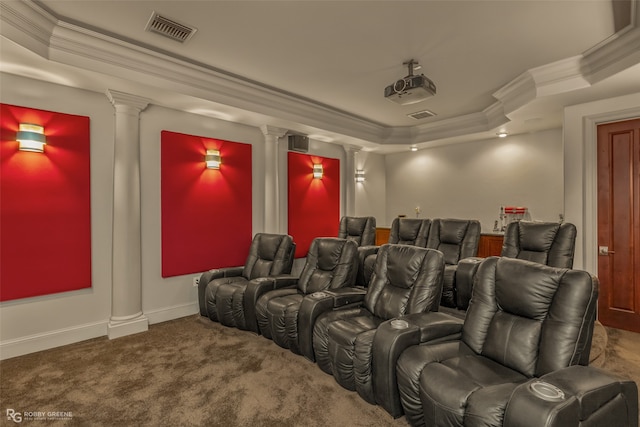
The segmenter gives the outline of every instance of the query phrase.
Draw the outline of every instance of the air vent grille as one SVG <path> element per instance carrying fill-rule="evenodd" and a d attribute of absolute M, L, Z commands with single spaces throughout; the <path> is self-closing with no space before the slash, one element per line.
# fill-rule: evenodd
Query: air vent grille
<path fill-rule="evenodd" d="M 420 111 L 408 114 L 408 117 L 410 117 L 417 120 L 424 119 L 430 117 L 436 116 L 436 113 L 433 112 L 429 110 L 424 110 Z"/>
<path fill-rule="evenodd" d="M 149 20 L 145 29 L 147 31 L 153 32 L 183 43 L 189 40 L 197 30 L 196 28 L 190 27 L 177 22 L 176 21 L 163 16 L 154 11 Z"/>

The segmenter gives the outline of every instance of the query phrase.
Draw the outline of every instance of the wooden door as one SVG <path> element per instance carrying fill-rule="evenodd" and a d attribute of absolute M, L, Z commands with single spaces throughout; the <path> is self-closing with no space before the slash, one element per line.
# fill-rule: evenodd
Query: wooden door
<path fill-rule="evenodd" d="M 617 328 L 640 332 L 640 118 L 628 121 L 599 125 L 597 146 L 598 156 L 598 276 L 600 280 L 599 319 L 605 325 Z"/>

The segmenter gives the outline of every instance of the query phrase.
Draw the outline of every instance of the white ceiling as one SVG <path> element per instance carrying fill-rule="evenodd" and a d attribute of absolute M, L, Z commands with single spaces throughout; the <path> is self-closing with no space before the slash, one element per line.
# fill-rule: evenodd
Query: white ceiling
<path fill-rule="evenodd" d="M 604 0 L 538 1 L 513 0 L 507 1 L 155 1 L 47 0 L 39 1 L 2 1 L 2 71 L 100 91 L 112 88 L 145 96 L 162 105 L 254 125 L 268 124 L 310 134 L 318 139 L 361 146 L 368 150 L 391 152 L 413 144 L 428 146 L 493 136 L 502 128 L 513 134 L 560 126 L 564 106 L 640 91 L 640 51 L 637 2 Z M 408 73 L 402 62 L 413 58 L 422 65 L 421 71 L 436 83 L 437 95 L 419 103 L 402 107 L 383 98 L 383 88 Z M 183 44 L 144 30 L 153 11 L 198 29 L 193 38 Z M 159 59 L 186 78 L 172 77 L 169 71 L 154 76 L 153 63 Z M 417 121 L 406 114 L 427 109 L 438 116 Z M 212 87 L 187 77 L 191 72 L 210 76 Z M 92 49 L 79 49 L 76 45 L 95 47 L 95 52 L 113 52 L 113 57 L 91 54 Z M 237 84 L 250 88 L 241 94 Z"/>

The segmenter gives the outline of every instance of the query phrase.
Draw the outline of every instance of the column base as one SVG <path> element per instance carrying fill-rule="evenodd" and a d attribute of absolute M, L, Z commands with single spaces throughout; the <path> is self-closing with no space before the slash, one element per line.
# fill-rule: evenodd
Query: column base
<path fill-rule="evenodd" d="M 142 332 L 146 332 L 148 329 L 149 322 L 147 317 L 141 314 L 133 319 L 119 320 L 114 320 L 113 318 L 109 321 L 107 333 L 109 339 L 113 339 Z"/>

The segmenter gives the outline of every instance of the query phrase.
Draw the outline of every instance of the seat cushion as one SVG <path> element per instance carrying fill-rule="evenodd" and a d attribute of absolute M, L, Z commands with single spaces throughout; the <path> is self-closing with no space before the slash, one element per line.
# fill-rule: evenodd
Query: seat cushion
<path fill-rule="evenodd" d="M 501 425 L 502 414 L 511 390 L 530 378 L 484 357 L 476 355 L 465 355 L 426 365 L 422 371 L 420 378 L 420 395 L 426 424 L 443 425 L 464 425 L 467 410 L 473 408 L 475 418 L 479 416 L 500 421 L 496 425 Z M 478 408 L 477 404 L 488 404 L 490 408 Z M 493 387 L 507 384 L 508 386 L 496 389 Z M 469 406 L 471 401 L 475 406 Z"/>
<path fill-rule="evenodd" d="M 354 361 L 356 342 L 360 334 L 368 331 L 375 330 L 383 320 L 371 315 L 362 315 L 333 322 L 328 326 L 328 348 L 331 367 L 332 372 L 338 383 L 349 390 L 355 391 Z"/>
<path fill-rule="evenodd" d="M 271 299 L 279 298 L 284 296 L 297 294 L 298 290 L 294 288 L 284 288 L 269 291 L 260 297 L 256 302 L 255 309 L 256 318 L 260 332 L 265 338 L 272 339 L 272 331 L 268 309 L 268 305 Z"/>
<path fill-rule="evenodd" d="M 246 286 L 248 280 L 241 276 L 233 276 L 231 277 L 223 277 L 212 280 L 207 284 L 204 297 L 207 316 L 214 321 L 219 321 L 217 307 L 217 293 L 220 286 L 224 284 L 230 284 L 234 283 Z"/>
<path fill-rule="evenodd" d="M 329 335 L 328 330 L 330 325 L 335 321 L 347 318 L 356 317 L 368 312 L 362 307 L 356 307 L 326 312 L 319 316 L 314 325 L 313 330 L 313 342 L 314 356 L 317 364 L 320 369 L 328 374 L 332 374 L 332 370 L 330 360 L 328 343 L 329 341 Z"/>
<path fill-rule="evenodd" d="M 267 302 L 267 315 L 270 326 L 272 340 L 281 347 L 290 349 L 289 334 L 297 340 L 297 333 L 294 331 L 288 331 L 288 329 L 297 328 L 297 313 L 299 310 L 300 304 L 304 296 L 299 293 L 290 293 L 290 294 L 272 298 Z M 294 319 L 286 312 L 290 311 L 294 313 Z M 288 326 L 286 317 L 288 319 Z"/>

